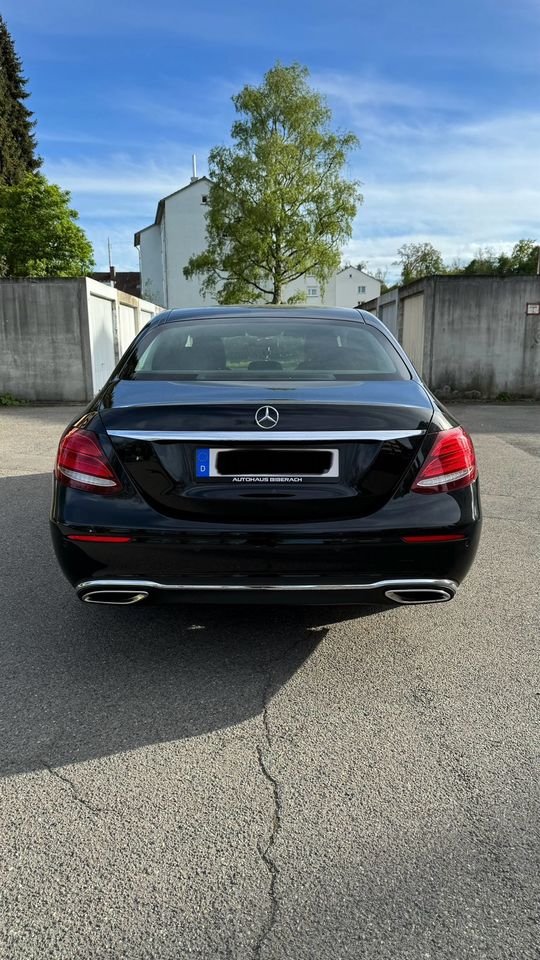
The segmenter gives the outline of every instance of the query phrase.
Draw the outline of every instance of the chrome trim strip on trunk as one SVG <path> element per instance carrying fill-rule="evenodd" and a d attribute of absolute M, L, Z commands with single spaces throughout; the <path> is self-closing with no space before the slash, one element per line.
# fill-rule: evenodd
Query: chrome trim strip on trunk
<path fill-rule="evenodd" d="M 216 431 L 212 430 L 188 431 L 118 430 L 107 430 L 109 436 L 135 440 L 158 441 L 260 441 L 267 444 L 273 441 L 304 441 L 311 442 L 345 440 L 370 440 L 381 441 L 403 439 L 422 435 L 426 432 L 422 430 L 388 430 L 332 431 L 254 431 L 250 430 L 242 431 Z"/>
<path fill-rule="evenodd" d="M 446 589 L 455 594 L 459 586 L 456 582 L 445 579 L 403 579 L 380 580 L 370 583 L 296 583 L 255 584 L 237 583 L 203 583 L 165 584 L 148 580 L 116 579 L 92 580 L 79 583 L 76 588 L 77 592 L 87 591 L 91 589 L 109 589 L 114 590 L 121 588 L 137 590 L 155 589 L 169 591 L 265 591 L 331 591 L 350 590 L 363 591 L 385 589 Z"/>

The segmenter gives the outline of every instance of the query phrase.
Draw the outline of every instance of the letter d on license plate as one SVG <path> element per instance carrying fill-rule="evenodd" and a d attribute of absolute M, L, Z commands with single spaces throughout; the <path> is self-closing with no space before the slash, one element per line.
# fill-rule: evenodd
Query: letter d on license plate
<path fill-rule="evenodd" d="M 201 478 L 210 476 L 210 448 L 196 449 L 196 477 Z"/>

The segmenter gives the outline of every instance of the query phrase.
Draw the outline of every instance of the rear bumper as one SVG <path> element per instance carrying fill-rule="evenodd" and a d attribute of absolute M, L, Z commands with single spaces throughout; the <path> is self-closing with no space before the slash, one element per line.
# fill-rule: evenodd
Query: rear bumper
<path fill-rule="evenodd" d="M 332 583 L 323 581 L 308 583 L 305 579 L 287 580 L 273 583 L 238 578 L 218 583 L 214 580 L 165 584 L 149 580 L 109 579 L 92 580 L 79 583 L 76 588 L 79 599 L 89 603 L 127 605 L 141 602 L 234 603 L 238 602 L 281 604 L 287 603 L 306 604 L 380 604 L 401 605 L 443 602 L 453 599 L 458 588 L 458 584 L 451 580 L 419 579 L 393 579 L 362 583 Z"/>
<path fill-rule="evenodd" d="M 68 540 L 69 535 L 85 531 L 52 522 L 52 535 L 56 553 L 62 569 L 80 597 L 95 590 L 117 590 L 145 594 L 134 602 L 172 602 L 305 604 L 371 604 L 405 602 L 391 594 L 403 589 L 442 590 L 450 594 L 433 599 L 446 600 L 452 598 L 473 561 L 480 533 L 479 521 L 462 527 L 463 540 L 429 544 L 404 543 L 399 534 L 364 535 L 343 532 L 316 536 L 295 531 L 268 534 L 259 532 L 227 533 L 154 533 L 138 531 L 128 543 L 92 543 Z"/>

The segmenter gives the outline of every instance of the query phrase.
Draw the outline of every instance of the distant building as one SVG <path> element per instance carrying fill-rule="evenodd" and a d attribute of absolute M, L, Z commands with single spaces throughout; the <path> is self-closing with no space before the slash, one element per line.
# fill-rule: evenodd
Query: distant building
<path fill-rule="evenodd" d="M 381 284 L 379 280 L 353 266 L 348 266 L 341 269 L 331 277 L 325 288 L 324 297 L 322 297 L 320 284 L 314 276 L 306 275 L 285 288 L 284 300 L 299 291 L 306 293 L 306 304 L 315 306 L 317 305 L 347 307 L 354 307 L 368 300 L 374 299 L 380 295 Z"/>
<path fill-rule="evenodd" d="M 134 243 L 139 250 L 142 295 L 167 307 L 180 307 L 210 305 L 217 302 L 211 298 L 202 296 L 199 290 L 201 278 L 186 280 L 182 272 L 192 255 L 202 252 L 206 245 L 206 233 L 205 212 L 211 182 L 205 177 L 193 179 L 189 184 L 159 201 L 154 223 L 135 234 Z"/>
<path fill-rule="evenodd" d="M 111 285 L 116 289 L 132 296 L 141 297 L 141 277 L 139 271 L 117 271 L 115 267 L 111 267 L 109 271 L 95 272 L 89 275 L 93 279 Z"/>
<path fill-rule="evenodd" d="M 206 210 L 211 182 L 207 177 L 198 178 L 194 176 L 189 184 L 159 201 L 154 222 L 136 233 L 133 241 L 139 251 L 141 286 L 141 296 L 168 307 L 183 307 L 211 305 L 217 301 L 200 293 L 200 276 L 187 281 L 182 272 L 192 255 L 202 252 L 206 246 Z M 327 284 L 322 298 L 320 284 L 313 276 L 307 275 L 286 286 L 284 293 L 285 300 L 299 291 L 306 293 L 306 305 L 352 306 L 380 296 L 380 282 L 357 268 L 349 266 L 338 271 Z"/>

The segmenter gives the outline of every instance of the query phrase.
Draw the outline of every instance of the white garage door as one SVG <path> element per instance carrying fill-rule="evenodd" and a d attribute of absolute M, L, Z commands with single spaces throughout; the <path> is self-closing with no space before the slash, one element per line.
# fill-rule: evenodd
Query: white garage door
<path fill-rule="evenodd" d="M 404 298 L 403 303 L 404 312 L 403 319 L 403 332 L 402 345 L 419 373 L 422 374 L 424 343 L 424 293 Z"/>
<path fill-rule="evenodd" d="M 124 304 L 119 304 L 119 342 L 120 354 L 124 353 L 136 335 L 136 311 L 134 307 Z"/>
<path fill-rule="evenodd" d="M 153 318 L 154 314 L 153 312 L 141 308 L 140 313 L 140 324 L 139 329 L 141 329 Z"/>
<path fill-rule="evenodd" d="M 379 308 L 378 315 L 381 320 L 388 328 L 394 336 L 397 336 L 397 300 L 394 300 L 385 304 L 381 304 Z"/>
<path fill-rule="evenodd" d="M 116 362 L 114 344 L 114 326 L 113 301 L 92 295 L 89 298 L 89 327 L 91 354 L 93 386 L 95 392 L 99 391 L 106 381 L 114 368 Z"/>

